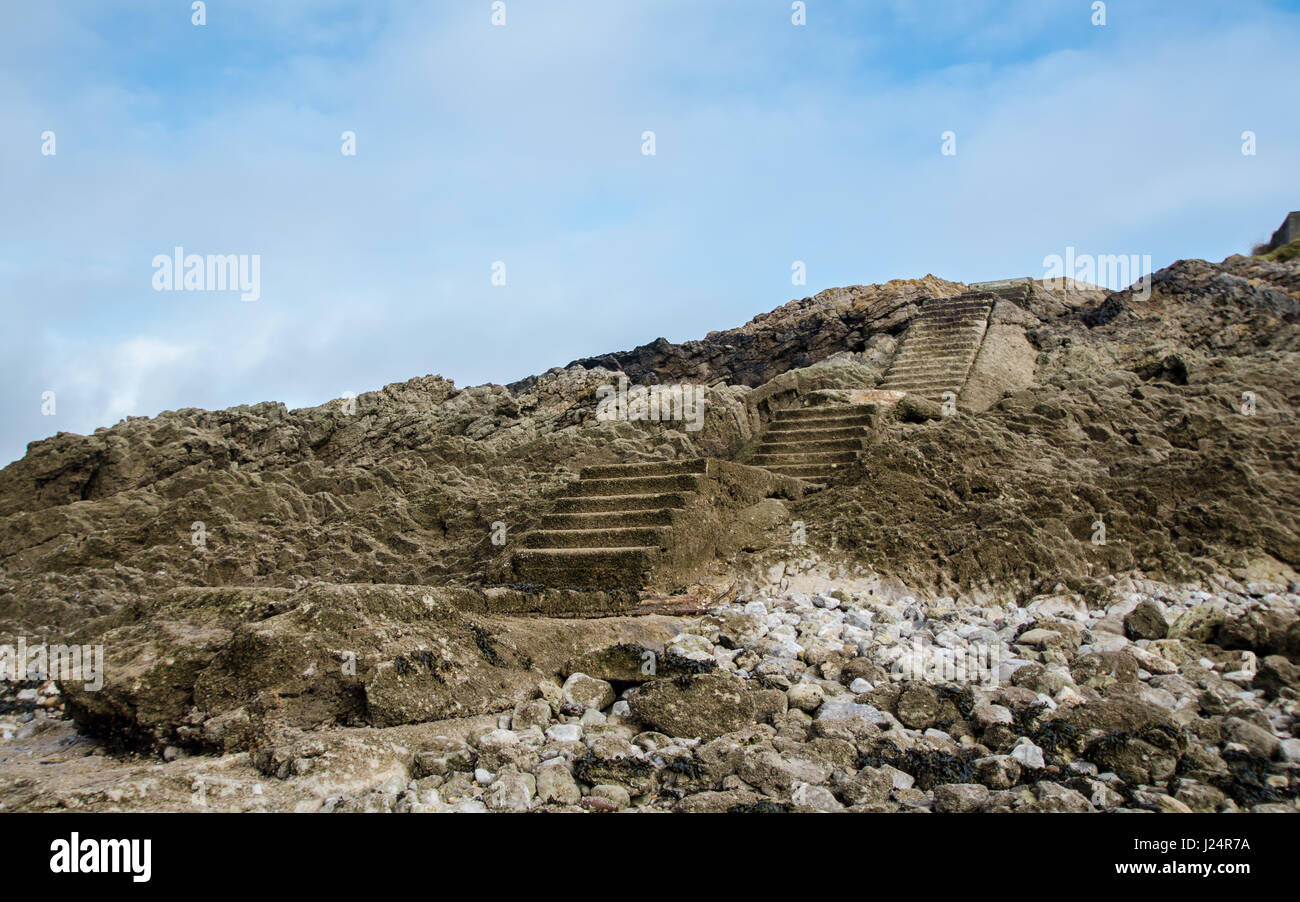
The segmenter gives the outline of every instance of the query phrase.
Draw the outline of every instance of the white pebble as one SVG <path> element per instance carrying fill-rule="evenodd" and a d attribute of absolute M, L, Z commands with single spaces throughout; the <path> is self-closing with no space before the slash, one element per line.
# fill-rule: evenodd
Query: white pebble
<path fill-rule="evenodd" d="M 1040 769 L 1045 767 L 1044 751 L 1023 736 L 1009 754 L 1023 765 L 1022 766 L 1032 769 Z"/>
<path fill-rule="evenodd" d="M 554 724 L 545 731 L 546 737 L 550 740 L 556 742 L 574 742 L 581 741 L 583 731 L 581 726 L 575 723 Z"/>

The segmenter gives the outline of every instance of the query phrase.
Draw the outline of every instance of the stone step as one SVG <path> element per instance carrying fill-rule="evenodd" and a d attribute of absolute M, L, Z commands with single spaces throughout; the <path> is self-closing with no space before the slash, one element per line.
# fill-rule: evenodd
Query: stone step
<path fill-rule="evenodd" d="M 668 508 L 654 510 L 620 510 L 592 513 L 550 513 L 542 517 L 538 527 L 542 530 L 573 530 L 606 529 L 630 527 L 672 526 L 672 511 Z"/>
<path fill-rule="evenodd" d="M 700 474 L 692 473 L 608 478 L 582 479 L 568 486 L 566 491 L 569 496 L 626 496 L 668 492 L 692 492 L 698 490 L 702 478 Z"/>
<path fill-rule="evenodd" d="M 656 555 L 660 550 L 656 547 L 625 547 L 611 549 L 605 548 L 523 549 L 516 551 L 512 559 L 515 576 L 521 582 L 558 586 L 602 587 L 607 586 L 638 587 L 642 585 Z"/>
<path fill-rule="evenodd" d="M 969 340 L 981 335 L 987 326 L 982 320 L 975 323 L 950 325 L 944 324 L 918 324 L 906 334 L 908 339 L 947 340 Z"/>
<path fill-rule="evenodd" d="M 888 381 L 891 390 L 911 391 L 917 388 L 936 388 L 957 390 L 954 386 L 959 387 L 964 384 L 964 380 L 950 374 L 938 375 L 931 374 L 927 375 L 901 375 Z"/>
<path fill-rule="evenodd" d="M 667 509 L 680 509 L 686 507 L 690 493 L 686 492 L 658 492 L 639 495 L 606 495 L 564 496 L 556 499 L 554 509 L 555 513 L 605 513 L 614 511 L 635 510 L 641 511 Z"/>
<path fill-rule="evenodd" d="M 858 453 L 853 451 L 832 451 L 830 452 L 795 453 L 775 453 L 761 452 L 755 455 L 751 461 L 753 465 L 767 468 L 771 465 L 794 464 L 820 465 L 834 463 L 847 463 L 852 462 L 858 458 Z"/>
<path fill-rule="evenodd" d="M 978 347 L 961 348 L 955 349 L 951 347 L 943 348 L 915 348 L 898 354 L 890 368 L 890 372 L 902 366 L 922 364 L 935 365 L 944 365 L 961 368 L 969 366 L 978 354 Z"/>
<path fill-rule="evenodd" d="M 977 356 L 978 351 L 977 347 L 959 349 L 945 348 L 916 349 L 899 354 L 891 368 L 892 370 L 905 365 L 948 365 L 965 366 Z"/>
<path fill-rule="evenodd" d="M 854 428 L 863 429 L 869 426 L 870 420 L 867 415 L 853 417 L 817 418 L 773 421 L 769 428 L 786 431 L 795 430 L 802 431 L 828 429 Z"/>
<path fill-rule="evenodd" d="M 964 306 L 946 308 L 924 309 L 914 318 L 913 323 L 926 322 L 949 318 L 967 318 L 976 319 L 987 316 L 992 308 L 988 306 Z"/>
<path fill-rule="evenodd" d="M 749 462 L 777 474 L 799 478 L 819 486 L 858 458 L 873 419 L 874 408 L 869 405 L 822 405 L 774 412 L 767 431 L 763 435 L 756 452 Z"/>
<path fill-rule="evenodd" d="M 887 376 L 886 383 L 891 387 L 901 383 L 944 383 L 956 381 L 964 383 L 965 371 L 960 368 L 949 367 L 942 370 L 915 370 L 892 372 Z"/>
<path fill-rule="evenodd" d="M 915 320 L 911 325 L 907 334 L 949 334 L 953 333 L 974 334 L 981 332 L 987 327 L 987 319 L 982 316 L 977 317 L 949 317 Z"/>
<path fill-rule="evenodd" d="M 921 306 L 919 316 L 926 316 L 938 312 L 947 312 L 961 310 L 991 310 L 995 300 L 989 298 L 976 299 L 960 298 L 952 298 L 950 299 L 932 299 Z"/>
<path fill-rule="evenodd" d="M 843 451 L 857 451 L 862 449 L 863 443 L 861 437 L 829 440 L 771 440 L 765 437 L 760 443 L 756 453 L 763 454 L 790 453 L 809 453 Z"/>
<path fill-rule="evenodd" d="M 914 332 L 908 332 L 906 339 L 917 339 L 937 341 L 962 341 L 979 340 L 988 326 L 982 321 L 973 324 L 937 325 L 919 328 Z"/>
<path fill-rule="evenodd" d="M 767 465 L 765 468 L 780 475 L 793 476 L 800 478 L 822 482 L 832 477 L 840 469 L 834 465 L 778 465 Z"/>
<path fill-rule="evenodd" d="M 951 391 L 957 394 L 957 389 L 949 387 L 941 390 L 921 389 L 905 389 L 908 395 L 920 398 L 941 404 L 946 400 L 943 398 L 944 392 Z"/>
<path fill-rule="evenodd" d="M 910 385 L 945 385 L 951 383 L 956 383 L 960 384 L 964 382 L 964 375 L 949 371 L 941 373 L 902 373 L 890 376 L 887 381 L 890 387 L 897 390 L 897 386 Z"/>
<path fill-rule="evenodd" d="M 526 548 L 546 549 L 565 548 L 581 548 L 664 547 L 671 528 L 664 526 L 628 527 L 594 529 L 536 530 L 525 534 L 523 543 Z"/>
<path fill-rule="evenodd" d="M 924 305 L 918 314 L 918 318 L 925 318 L 946 315 L 971 315 L 989 312 L 992 308 L 992 303 L 968 302 L 962 302 L 938 306 L 932 305 Z"/>
<path fill-rule="evenodd" d="M 903 345 L 933 344 L 945 347 L 955 345 L 981 344 L 987 327 L 982 323 L 975 326 L 967 326 L 945 332 L 924 330 L 913 333 L 909 332 L 904 338 Z"/>
<path fill-rule="evenodd" d="M 944 392 L 953 392 L 955 396 L 960 394 L 960 383 L 918 383 L 900 384 L 893 386 L 894 390 L 904 391 L 909 394 L 925 397 L 932 397 L 936 400 L 940 400 Z"/>
<path fill-rule="evenodd" d="M 702 474 L 706 472 L 708 461 L 704 459 L 693 459 L 680 461 L 644 462 L 625 464 L 586 466 L 581 471 L 581 479 L 618 478 L 688 474 Z"/>
<path fill-rule="evenodd" d="M 935 363 L 927 361 L 918 361 L 914 362 L 907 362 L 890 370 L 887 377 L 893 379 L 905 376 L 918 376 L 925 375 L 950 376 L 957 372 L 963 371 L 968 364 L 960 361 L 942 361 Z"/>
<path fill-rule="evenodd" d="M 801 408 L 787 409 L 774 412 L 772 421 L 780 423 L 803 420 L 846 419 L 867 421 L 872 410 L 864 405 L 854 405 L 832 406 L 825 405 Z"/>
<path fill-rule="evenodd" d="M 773 441 L 818 440 L 826 440 L 849 439 L 862 436 L 865 431 L 861 426 L 812 429 L 792 429 L 782 426 L 774 426 L 765 434 L 765 438 Z"/>
<path fill-rule="evenodd" d="M 923 313 L 914 319 L 909 326 L 944 324 L 975 323 L 986 322 L 990 311 L 985 308 L 976 310 L 946 310 Z"/>
<path fill-rule="evenodd" d="M 975 317 L 986 316 L 991 312 L 991 305 L 963 304 L 947 307 L 923 308 L 913 322 L 924 321 L 940 317 L 963 316 Z"/>
<path fill-rule="evenodd" d="M 903 340 L 901 352 L 905 353 L 910 348 L 933 348 L 940 349 L 978 347 L 982 343 L 984 331 L 969 330 L 962 333 L 949 336 L 909 335 Z"/>
<path fill-rule="evenodd" d="M 905 348 L 897 357 L 890 370 L 906 364 L 922 363 L 955 365 L 964 366 L 978 354 L 978 346 L 959 348 L 950 347 L 914 347 L 910 349 Z"/>
<path fill-rule="evenodd" d="M 932 300 L 923 306 L 921 312 L 909 325 L 898 353 L 886 374 L 881 388 L 901 391 L 938 401 L 948 392 L 959 394 L 966 382 L 984 340 L 994 300 L 987 296 Z"/>
<path fill-rule="evenodd" d="M 979 335 L 987 328 L 987 323 L 983 318 L 972 320 L 917 321 L 909 330 L 907 337 L 919 335 L 926 336 L 949 337 Z"/>
<path fill-rule="evenodd" d="M 971 330 L 981 328 L 987 325 L 987 317 L 983 315 L 944 315 L 914 319 L 909 326 L 909 331 L 938 331 Z"/>
<path fill-rule="evenodd" d="M 944 347 L 938 346 L 905 348 L 898 356 L 894 365 L 909 362 L 941 362 L 960 361 L 973 358 L 978 352 L 978 345 L 973 345 L 969 347 Z"/>
<path fill-rule="evenodd" d="M 973 356 L 978 352 L 981 342 L 964 340 L 947 342 L 923 340 L 905 342 L 895 360 L 899 360 L 909 357 L 926 358 L 945 357 L 957 358 Z"/>

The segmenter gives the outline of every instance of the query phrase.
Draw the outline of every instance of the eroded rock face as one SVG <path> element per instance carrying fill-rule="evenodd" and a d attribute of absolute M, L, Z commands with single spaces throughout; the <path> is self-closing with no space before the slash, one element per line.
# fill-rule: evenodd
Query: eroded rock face
<path fill-rule="evenodd" d="M 31 444 L 27 456 L 0 471 L 0 628 L 19 634 L 94 633 L 123 605 L 184 585 L 293 587 L 309 582 L 434 584 L 492 582 L 489 572 L 548 507 L 547 499 L 586 465 L 707 456 L 727 458 L 753 436 L 759 421 L 744 403 L 747 389 L 720 386 L 707 391 L 701 430 L 689 431 L 683 422 L 598 422 L 596 392 L 616 378 L 611 373 L 574 368 L 547 373 L 519 393 L 492 384 L 462 390 L 434 375 L 359 395 L 351 408 L 340 402 L 293 411 L 272 403 L 212 412 L 189 409 L 125 421 L 88 437 L 65 434 Z M 497 523 L 508 544 L 490 542 Z"/>
<path fill-rule="evenodd" d="M 73 718 L 89 732 L 135 747 L 161 748 L 169 744 L 218 751 L 246 749 L 283 730 L 338 725 L 393 726 L 508 710 L 533 697 L 539 680 L 555 676 L 576 652 L 609 635 L 660 646 L 677 631 L 674 619 L 650 616 L 571 622 L 524 621 L 529 628 L 520 630 L 511 619 L 465 613 L 454 589 L 359 584 L 355 586 L 311 586 L 303 590 L 249 589 L 175 590 L 130 623 L 105 632 L 104 687 L 94 690 L 72 681 L 62 686 Z M 614 700 L 608 684 L 586 677 L 584 686 L 601 690 L 587 704 L 605 707 Z"/>
<path fill-rule="evenodd" d="M 1300 648 L 1293 584 L 1300 556 L 1300 443 L 1291 402 L 1300 395 L 1300 265 L 1234 258 L 1218 265 L 1185 260 L 1156 275 L 1151 297 L 1034 285 L 1014 304 L 994 307 L 991 375 L 957 416 L 910 397 L 879 413 L 862 458 L 818 494 L 771 499 L 737 479 L 722 484 L 739 529 L 715 561 L 722 584 L 760 571 L 778 585 L 805 551 L 900 586 L 982 603 L 1035 597 L 1034 604 L 974 616 L 844 592 L 720 605 L 683 635 L 677 617 L 624 617 L 608 596 L 590 598 L 585 621 L 509 623 L 502 613 L 547 615 L 548 599 L 495 583 L 501 561 L 583 464 L 744 455 L 771 412 L 795 403 L 850 401 L 874 390 L 920 300 L 965 290 L 935 279 L 826 292 L 686 346 L 657 343 L 506 386 L 461 388 L 428 376 L 339 403 L 294 412 L 271 403 L 216 412 L 183 410 L 33 444 L 26 458 L 0 471 L 0 627 L 11 633 L 102 640 L 107 657 L 103 691 L 64 686 L 66 706 L 86 729 L 115 742 L 185 753 L 251 751 L 257 767 L 282 779 L 326 779 L 328 758 L 305 733 L 347 734 L 340 748 L 442 719 L 490 718 L 497 729 L 396 755 L 339 807 L 386 810 L 663 807 L 937 807 L 953 810 L 1209 809 L 1276 802 L 1249 782 L 1294 757 L 1294 667 Z M 937 642 L 998 641 L 1019 664 L 995 690 L 896 685 L 876 648 L 925 631 Z M 712 382 L 700 431 L 675 423 L 597 422 L 597 391 L 616 377 L 592 365 L 622 366 L 636 382 Z M 1114 573 L 1201 581 L 1209 591 L 1159 601 L 1164 628 L 1145 602 L 1113 604 Z M 577 671 L 598 690 L 568 699 L 561 683 Z M 537 774 L 544 750 L 563 757 L 565 773 Z"/>
<path fill-rule="evenodd" d="M 1300 439 L 1292 400 L 1300 394 L 1300 266 L 1233 258 L 1219 265 L 1184 260 L 1154 275 L 1149 299 L 1124 290 L 1094 307 L 1039 310 L 1025 334 L 1038 350 L 1034 382 L 1001 398 L 980 415 L 930 418 L 900 404 L 898 427 L 879 431 L 845 484 L 796 506 L 791 515 L 808 523 L 810 539 L 822 553 L 848 548 L 860 562 L 912 582 L 1042 591 L 1041 581 L 1086 580 L 1090 574 L 1138 569 L 1172 578 L 1195 578 L 1226 567 L 1242 579 L 1252 560 L 1266 556 L 1294 568 L 1300 561 L 1300 510 L 1279 502 L 1300 492 Z"/>
<path fill-rule="evenodd" d="M 125 603 L 184 585 L 293 587 L 308 581 L 424 584 L 500 582 L 511 541 L 537 523 L 548 499 L 584 465 L 700 456 L 733 457 L 762 431 L 764 412 L 806 399 L 871 392 L 897 350 L 896 341 L 924 298 L 959 295 L 966 287 L 931 278 L 825 291 L 761 316 L 742 327 L 678 347 L 661 343 L 598 361 L 623 367 L 634 383 L 685 381 L 710 384 L 701 431 L 677 423 L 597 422 L 597 390 L 616 381 L 615 373 L 573 365 L 514 385 L 459 388 L 433 375 L 318 407 L 292 411 L 271 403 L 211 412 L 190 409 L 133 419 L 84 437 L 65 434 L 33 444 L 25 458 L 0 471 L 0 627 L 19 633 L 93 634 Z M 881 429 L 861 466 L 834 489 L 788 515 L 805 523 L 813 544 L 915 584 L 980 583 L 1022 588 L 1050 571 L 1060 577 L 1139 566 L 1158 574 L 1203 573 L 1202 559 L 1245 563 L 1262 552 L 1293 565 L 1300 556 L 1295 517 L 1276 501 L 1296 494 L 1296 431 L 1278 427 L 1295 390 L 1297 265 L 1233 258 L 1220 265 L 1186 260 L 1155 275 L 1151 299 L 1037 282 L 1017 300 L 996 303 L 990 333 L 1007 332 L 989 347 L 995 363 L 969 389 L 991 405 L 982 415 L 951 418 L 908 398 L 896 408 L 906 422 Z M 1102 546 L 1088 543 L 1099 517 L 1113 540 Z M 1025 342 L 1034 349 L 1033 381 L 1019 390 L 1028 361 Z M 1254 392 L 1257 415 L 1240 414 L 1244 391 Z M 490 542 L 500 524 L 507 544 Z"/>
<path fill-rule="evenodd" d="M 1143 600 L 1124 619 L 1125 634 L 1131 639 L 1146 639 L 1153 640 L 1164 639 L 1168 634 L 1168 625 L 1159 606 L 1150 600 Z"/>
<path fill-rule="evenodd" d="M 758 316 L 740 328 L 708 334 L 704 339 L 676 345 L 661 338 L 633 350 L 575 361 L 576 365 L 623 370 L 634 380 L 684 381 L 710 384 L 718 380 L 754 388 L 790 370 L 806 367 L 837 353 L 863 351 L 873 333 L 899 333 L 925 298 L 957 295 L 965 289 L 963 285 L 928 276 L 918 280 L 897 280 L 881 285 L 827 289 L 813 297 L 793 301 L 773 311 Z M 528 380 L 510 387 L 526 385 Z"/>
<path fill-rule="evenodd" d="M 1038 351 L 1029 341 L 1026 330 L 1032 317 L 1005 301 L 999 301 L 995 306 L 978 354 L 972 366 L 970 377 L 960 395 L 960 405 L 975 411 L 985 411 L 1007 394 L 1025 389 L 1033 383 L 1036 374 Z M 1007 308 L 1013 308 L 1020 315 L 1013 317 L 1006 312 Z"/>

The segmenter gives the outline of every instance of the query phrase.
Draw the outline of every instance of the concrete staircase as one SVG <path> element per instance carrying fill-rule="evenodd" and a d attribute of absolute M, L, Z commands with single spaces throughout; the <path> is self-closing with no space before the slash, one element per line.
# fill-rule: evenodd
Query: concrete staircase
<path fill-rule="evenodd" d="M 880 388 L 905 391 L 937 402 L 947 390 L 959 395 L 968 378 L 984 337 L 995 298 L 987 292 L 927 301 L 906 332 L 902 344 Z"/>
<path fill-rule="evenodd" d="M 825 483 L 841 468 L 857 459 L 861 451 L 865 434 L 870 422 L 869 407 L 852 405 L 801 408 L 776 411 L 755 455 L 747 462 L 781 475 L 796 477 L 815 483 Z"/>
<path fill-rule="evenodd" d="M 659 558 L 669 549 L 675 513 L 685 510 L 702 487 L 710 462 L 699 460 L 585 467 L 577 481 L 568 486 L 536 529 L 522 536 L 523 547 L 514 553 L 512 563 L 514 577 L 521 583 L 555 586 L 615 586 L 640 588 Z"/>

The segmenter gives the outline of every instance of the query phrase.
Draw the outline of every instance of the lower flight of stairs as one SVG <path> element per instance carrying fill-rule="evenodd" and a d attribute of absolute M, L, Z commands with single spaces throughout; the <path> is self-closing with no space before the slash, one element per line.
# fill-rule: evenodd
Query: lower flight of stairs
<path fill-rule="evenodd" d="M 658 559 L 667 552 L 673 535 L 674 513 L 685 510 L 701 487 L 709 468 L 707 459 L 683 461 L 585 467 L 577 481 L 568 486 L 536 529 L 522 536 L 523 547 L 514 553 L 511 564 L 514 578 L 523 583 L 556 586 L 592 587 L 597 586 L 641 587 Z"/>
<path fill-rule="evenodd" d="M 880 388 L 904 391 L 938 402 L 947 391 L 958 395 L 966 382 L 983 340 L 995 299 L 987 293 L 928 300 L 907 329 L 900 348 Z"/>
<path fill-rule="evenodd" d="M 748 462 L 778 474 L 796 477 L 815 483 L 824 483 L 860 455 L 866 431 L 871 422 L 871 407 L 851 405 L 800 408 L 776 411 L 756 453 Z"/>

